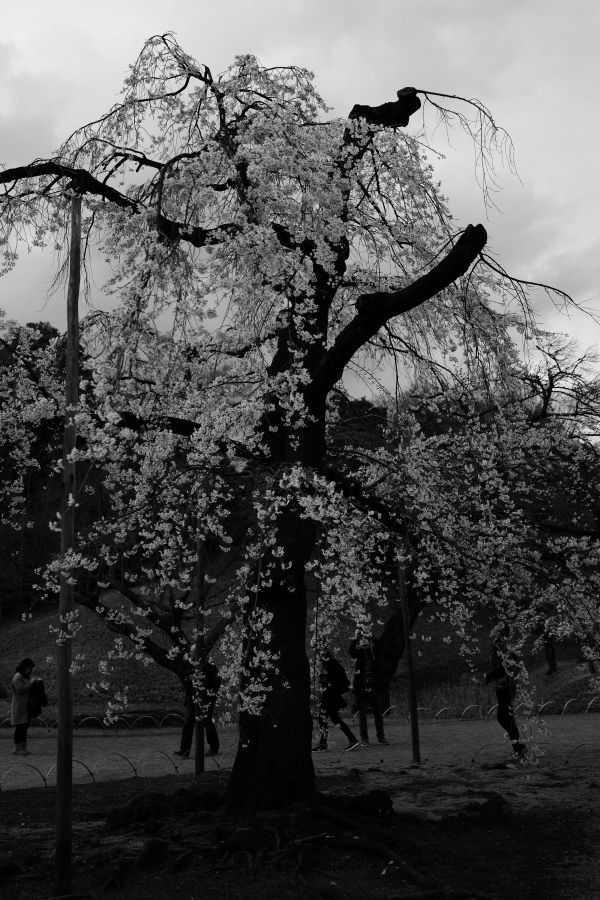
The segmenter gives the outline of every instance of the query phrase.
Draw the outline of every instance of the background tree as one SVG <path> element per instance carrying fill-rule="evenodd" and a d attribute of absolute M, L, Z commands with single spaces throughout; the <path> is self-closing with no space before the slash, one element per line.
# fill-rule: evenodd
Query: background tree
<path fill-rule="evenodd" d="M 58 539 L 49 530 L 49 524 L 54 520 L 60 492 L 59 484 L 53 472 L 61 441 L 60 424 L 57 419 L 57 396 L 64 379 L 64 350 L 58 331 L 46 323 L 31 323 L 26 326 L 0 321 L 0 501 L 0 614 L 23 613 L 43 591 L 39 573 L 58 551 Z"/>
<path fill-rule="evenodd" d="M 513 381 L 490 394 L 488 383 L 477 391 L 460 388 L 419 392 L 407 398 L 390 439 L 368 457 L 347 447 L 347 453 L 363 464 L 357 475 L 363 484 L 374 484 L 377 503 L 385 496 L 388 510 L 395 501 L 403 506 L 409 572 L 409 593 L 413 620 L 422 613 L 441 617 L 470 644 L 478 619 L 498 623 L 520 657 L 535 637 L 540 647 L 545 639 L 577 638 L 591 662 L 598 658 L 596 549 L 598 503 L 595 488 L 598 457 L 594 440 L 598 416 L 597 380 L 590 357 L 570 354 L 564 345 L 547 351 L 539 364 L 514 372 Z M 395 670 L 405 640 L 398 611 L 385 623 L 383 667 L 387 676 Z"/>
<path fill-rule="evenodd" d="M 327 456 L 329 401 L 351 370 L 376 371 L 386 360 L 405 368 L 443 365 L 472 380 L 501 383 L 517 360 L 510 330 L 517 326 L 529 334 L 534 326 L 526 304 L 515 314 L 510 295 L 482 252 L 488 237 L 482 225 L 457 228 L 435 183 L 422 138 L 402 131 L 427 94 L 408 87 L 382 106 L 355 105 L 346 119 L 330 119 L 307 71 L 297 67 L 263 68 L 253 56 L 242 56 L 219 78 L 184 52 L 169 34 L 149 38 L 125 82 L 122 101 L 100 118 L 75 132 L 52 159 L 1 172 L 5 262 L 11 266 L 19 239 L 60 242 L 70 189 L 85 196 L 84 231 L 114 269 L 106 288 L 120 299 L 114 312 L 96 318 L 86 337 L 95 354 L 93 374 L 78 426 L 83 442 L 80 456 L 102 467 L 111 513 L 99 519 L 75 551 L 56 565 L 99 572 L 128 559 L 144 584 L 185 590 L 192 585 L 200 546 L 212 538 L 225 551 L 231 543 L 227 515 L 232 470 L 253 500 L 244 557 L 226 591 L 232 613 L 241 619 L 244 639 L 230 650 L 231 681 L 239 679 L 240 743 L 229 787 L 229 802 L 238 807 L 272 805 L 308 795 L 313 789 L 309 668 L 305 646 L 307 615 L 305 574 L 316 558 L 331 608 L 343 605 L 365 631 L 370 625 L 366 607 L 381 594 L 380 570 L 392 529 L 404 535 L 406 506 L 373 507 L 360 479 L 335 471 Z M 497 141 L 501 136 L 484 108 L 475 104 L 475 127 Z"/>

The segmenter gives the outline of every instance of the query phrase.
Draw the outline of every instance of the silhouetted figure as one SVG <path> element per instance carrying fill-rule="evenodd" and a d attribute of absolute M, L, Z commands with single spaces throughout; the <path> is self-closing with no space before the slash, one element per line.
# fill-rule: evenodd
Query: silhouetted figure
<path fill-rule="evenodd" d="M 513 752 L 517 755 L 521 755 L 525 749 L 524 745 L 520 742 L 520 736 L 512 705 L 516 692 L 516 686 L 513 679 L 506 672 L 498 644 L 493 643 L 490 654 L 490 669 L 486 674 L 485 679 L 486 683 L 495 682 L 495 686 L 497 701 L 497 719 L 502 728 L 507 732 L 512 745 Z"/>
<path fill-rule="evenodd" d="M 215 755 L 219 753 L 220 746 L 219 739 L 213 719 L 214 711 L 218 692 L 221 682 L 217 667 L 208 660 L 203 668 L 203 675 L 205 694 L 205 700 L 202 710 L 202 726 L 204 727 L 208 748 L 206 755 Z M 174 754 L 185 758 L 189 757 L 193 739 L 194 729 L 196 725 L 196 713 L 193 682 L 191 676 L 184 681 L 184 716 L 179 750 L 174 751 Z"/>
<path fill-rule="evenodd" d="M 357 702 L 359 717 L 359 728 L 361 741 L 365 744 L 369 743 L 367 720 L 367 715 L 369 708 L 373 713 L 377 737 L 379 744 L 387 744 L 384 731 L 384 724 L 381 697 L 376 681 L 375 668 L 375 657 L 377 646 L 374 638 L 357 635 L 350 644 L 349 655 L 356 660 L 353 687 Z"/>
<path fill-rule="evenodd" d="M 11 685 L 12 700 L 11 705 L 11 725 L 15 726 L 14 737 L 14 753 L 18 755 L 30 755 L 27 746 L 27 735 L 30 722 L 33 717 L 30 702 L 30 695 L 32 691 L 37 691 L 41 679 L 32 677 L 32 672 L 35 664 L 31 659 L 25 658 L 17 665 Z"/>
<path fill-rule="evenodd" d="M 351 730 L 341 718 L 339 710 L 347 705 L 344 696 L 350 688 L 350 683 L 343 667 L 331 654 L 329 650 L 325 650 L 323 655 L 320 681 L 322 689 L 318 721 L 320 734 L 318 744 L 313 748 L 313 752 L 323 751 L 328 749 L 328 720 L 338 727 L 348 739 L 347 752 L 359 747 L 359 742 Z"/>

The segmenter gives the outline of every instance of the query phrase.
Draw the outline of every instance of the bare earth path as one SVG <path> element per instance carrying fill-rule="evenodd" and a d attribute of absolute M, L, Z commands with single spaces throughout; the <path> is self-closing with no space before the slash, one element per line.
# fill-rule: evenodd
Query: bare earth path
<path fill-rule="evenodd" d="M 179 743 L 179 728 L 165 727 L 112 730 L 80 729 L 74 734 L 74 782 L 85 783 L 92 780 L 103 781 L 137 776 L 148 777 L 193 772 L 193 760 L 182 760 L 172 755 Z M 507 759 L 510 754 L 503 732 L 494 720 L 427 720 L 420 723 L 422 770 L 433 772 L 440 768 L 491 765 Z M 600 780 L 600 714 L 548 717 L 546 724 L 548 734 L 536 730 L 536 742 L 544 752 L 539 764 L 544 770 L 585 773 Z M 376 765 L 390 774 L 410 765 L 412 761 L 410 729 L 405 721 L 387 719 L 386 731 L 391 744 L 382 747 L 377 744 L 348 753 L 344 752 L 345 740 L 330 727 L 330 750 L 313 755 L 317 772 L 340 773 Z M 34 726 L 30 731 L 30 757 L 22 758 L 12 756 L 12 729 L 0 729 L 0 790 L 39 786 L 55 784 L 56 735 L 54 730 Z M 217 759 L 206 759 L 206 771 L 227 770 L 231 767 L 237 745 L 237 732 L 233 727 L 220 728 L 221 751 Z"/>
<path fill-rule="evenodd" d="M 537 764 L 506 768 L 508 745 L 495 720 L 421 722 L 422 766 L 413 768 L 410 729 L 404 720 L 387 720 L 388 747 L 373 746 L 346 753 L 343 740 L 331 728 L 329 752 L 314 754 L 319 789 L 342 795 L 382 789 L 390 792 L 406 839 L 404 850 L 420 869 L 441 872 L 448 882 L 470 887 L 475 896 L 516 900 L 600 900 L 600 714 L 548 717 L 548 733 L 537 733 L 537 743 L 544 752 Z M 171 755 L 178 745 L 179 729 L 81 730 L 74 734 L 74 781 L 81 786 L 107 782 L 103 794 L 75 795 L 81 807 L 98 804 L 98 814 L 131 798 L 137 784 L 140 791 L 166 790 L 172 793 L 193 783 L 193 762 Z M 50 848 L 56 739 L 55 733 L 40 727 L 32 729 L 29 758 L 14 758 L 10 729 L 0 729 L 0 845 L 10 848 L 28 826 L 33 840 L 36 834 L 30 811 L 39 808 L 40 833 Z M 384 898 L 410 896 L 385 887 L 389 867 L 381 863 L 368 873 L 351 853 L 344 866 L 354 868 L 339 897 Z M 279 896 L 281 888 L 265 883 L 258 894 L 244 893 L 249 885 L 233 881 L 225 894 L 190 889 L 185 873 L 171 882 L 171 898 Z M 216 759 L 207 759 L 205 785 L 223 785 L 236 748 L 237 734 L 233 728 L 220 729 L 222 752 Z M 47 897 L 51 894 L 17 880 L 6 883 L 7 895 L 0 876 L 0 897 L 21 898 Z M 161 898 L 146 883 L 127 897 Z M 119 849 L 139 839 L 135 834 L 117 838 L 96 838 L 101 841 L 116 840 Z"/>

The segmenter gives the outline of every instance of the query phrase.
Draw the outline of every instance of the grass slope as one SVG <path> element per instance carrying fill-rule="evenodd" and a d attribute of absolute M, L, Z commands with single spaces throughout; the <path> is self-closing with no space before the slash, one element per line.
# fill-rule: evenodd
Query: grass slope
<path fill-rule="evenodd" d="M 147 665 L 134 658 L 125 660 L 115 659 L 109 661 L 110 672 L 107 678 L 100 673 L 99 664 L 107 659 L 114 646 L 114 637 L 99 618 L 84 608 L 79 608 L 79 630 L 73 641 L 73 654 L 75 661 L 73 680 L 74 715 L 88 714 L 95 715 L 103 714 L 108 699 L 127 685 L 130 710 L 180 709 L 182 702 L 181 684 L 174 675 L 151 662 Z M 15 667 L 22 658 L 29 657 L 36 663 L 35 674 L 43 678 L 49 700 L 47 716 L 53 718 L 56 713 L 56 643 L 51 628 L 56 626 L 57 614 L 54 612 L 39 614 L 33 620 L 0 622 L 0 677 L 3 683 L 9 684 Z M 88 684 L 108 680 L 110 688 L 99 694 L 89 689 Z M 0 705 L 0 719 L 5 717 Z"/>

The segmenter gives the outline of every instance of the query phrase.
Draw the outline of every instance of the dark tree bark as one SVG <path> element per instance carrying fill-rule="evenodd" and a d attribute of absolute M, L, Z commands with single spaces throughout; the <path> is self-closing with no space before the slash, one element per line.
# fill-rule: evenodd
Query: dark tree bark
<path fill-rule="evenodd" d="M 364 118 L 374 125 L 392 127 L 403 127 L 407 125 L 411 115 L 421 107 L 421 102 L 414 87 L 406 87 L 397 92 L 398 101 L 388 102 L 376 107 L 356 104 L 349 113 L 349 118 Z"/>
<path fill-rule="evenodd" d="M 267 680 L 266 700 L 259 714 L 243 711 L 239 715 L 239 745 L 227 793 L 228 807 L 241 811 L 277 807 L 308 796 L 314 791 L 315 778 L 311 752 L 312 726 L 310 707 L 310 669 L 305 647 L 307 608 L 305 584 L 305 567 L 312 552 L 316 537 L 314 524 L 301 517 L 292 506 L 286 510 L 280 520 L 278 543 L 284 550 L 284 560 L 292 566 L 283 572 L 279 563 L 269 567 L 269 559 L 265 559 L 270 585 L 256 592 L 256 607 L 272 616 L 271 624 L 272 640 L 264 645 L 260 634 L 246 634 L 245 661 L 250 667 L 255 653 L 260 650 L 276 650 L 277 658 Z M 242 680 L 242 689 L 246 687 L 249 679 Z"/>

